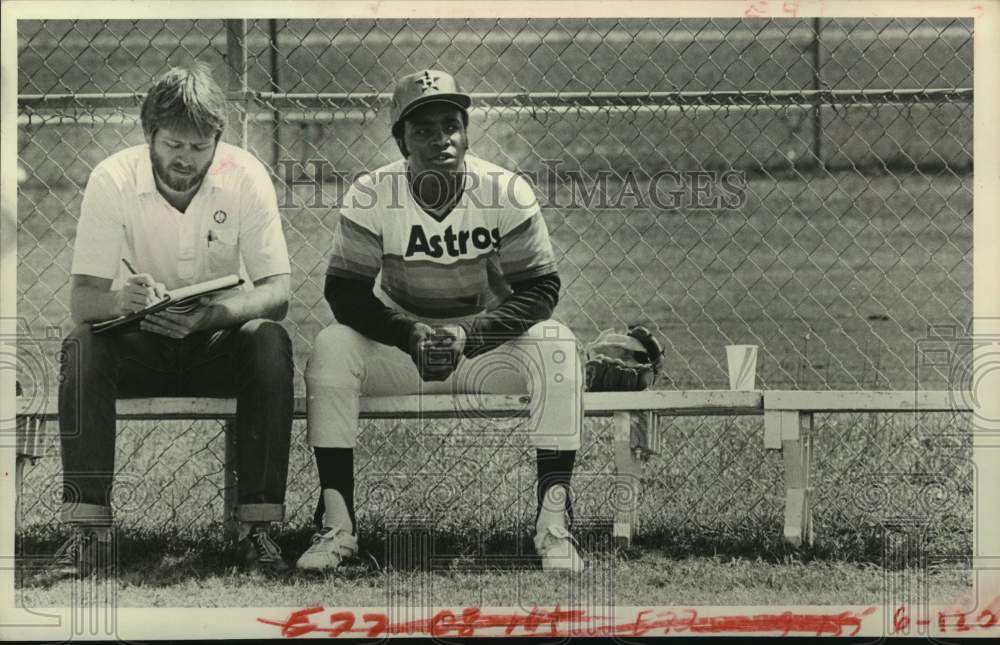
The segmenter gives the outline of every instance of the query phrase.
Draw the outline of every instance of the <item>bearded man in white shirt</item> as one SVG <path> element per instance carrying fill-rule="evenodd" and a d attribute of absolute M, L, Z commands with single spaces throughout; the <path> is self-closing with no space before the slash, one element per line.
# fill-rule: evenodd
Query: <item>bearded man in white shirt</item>
<path fill-rule="evenodd" d="M 281 571 L 288 568 L 267 529 L 283 519 L 293 401 L 292 342 L 279 322 L 288 310 L 290 267 L 274 189 L 266 168 L 251 153 L 219 141 L 225 125 L 226 97 L 204 65 L 170 69 L 152 86 L 141 107 L 141 123 L 147 144 L 130 147 L 103 160 L 91 173 L 81 205 L 71 272 L 71 314 L 76 327 L 64 342 L 59 395 L 59 415 L 64 481 L 61 519 L 70 525 L 71 535 L 56 554 L 54 566 L 59 573 L 81 576 L 108 572 L 114 561 L 111 497 L 115 449 L 115 399 L 158 396 L 236 397 L 236 431 L 241 563 L 249 570 Z M 202 299 L 198 307 L 186 312 L 163 311 L 147 317 L 138 325 L 96 335 L 89 324 L 138 311 L 159 300 L 165 291 L 240 272 L 241 262 L 253 286 Z"/>

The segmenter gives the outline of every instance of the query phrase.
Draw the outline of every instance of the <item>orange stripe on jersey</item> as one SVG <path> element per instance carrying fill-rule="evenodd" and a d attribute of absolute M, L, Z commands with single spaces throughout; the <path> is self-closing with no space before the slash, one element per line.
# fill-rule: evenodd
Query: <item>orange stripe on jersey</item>
<path fill-rule="evenodd" d="M 327 270 L 327 274 L 350 278 L 361 278 L 371 281 L 376 277 L 381 267 L 380 257 L 382 253 L 382 245 L 378 236 L 344 216 L 340 216 L 334 231 L 330 261 Z"/>

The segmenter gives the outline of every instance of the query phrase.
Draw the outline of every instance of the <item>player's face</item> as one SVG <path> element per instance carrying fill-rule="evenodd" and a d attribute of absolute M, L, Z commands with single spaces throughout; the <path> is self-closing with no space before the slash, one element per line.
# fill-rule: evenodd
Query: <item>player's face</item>
<path fill-rule="evenodd" d="M 179 192 L 186 192 L 200 185 L 213 159 L 218 139 L 214 135 L 205 136 L 192 129 L 172 128 L 164 127 L 156 130 L 150 143 L 152 165 L 158 179 L 170 189 Z"/>
<path fill-rule="evenodd" d="M 417 109 L 404 123 L 404 142 L 409 153 L 408 161 L 412 170 L 416 172 L 433 171 L 452 173 L 461 171 L 468 145 L 467 132 L 459 109 L 446 103 L 431 103 Z"/>

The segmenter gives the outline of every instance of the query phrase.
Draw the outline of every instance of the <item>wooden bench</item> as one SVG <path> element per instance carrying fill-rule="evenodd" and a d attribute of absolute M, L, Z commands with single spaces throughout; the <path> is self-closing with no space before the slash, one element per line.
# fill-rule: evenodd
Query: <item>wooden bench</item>
<path fill-rule="evenodd" d="M 786 492 L 783 534 L 786 541 L 796 547 L 814 542 L 814 532 L 812 520 L 812 491 L 810 473 L 815 432 L 814 413 L 822 412 L 835 413 L 889 413 L 970 412 L 972 408 L 965 403 L 972 400 L 968 393 L 943 391 L 813 391 L 796 390 L 792 391 L 763 391 L 765 449 L 782 451 Z"/>
<path fill-rule="evenodd" d="M 647 445 L 657 446 L 658 416 L 764 415 L 764 448 L 783 452 L 785 480 L 784 538 L 796 546 L 813 542 L 810 473 L 814 430 L 813 412 L 908 412 L 957 411 L 954 402 L 971 400 L 968 396 L 954 397 L 950 392 L 816 391 L 664 390 L 660 391 L 589 393 L 584 394 L 584 411 L 587 416 L 613 417 L 613 455 L 617 490 L 623 491 L 627 503 L 613 508 L 613 536 L 619 544 L 628 545 L 636 529 L 641 488 L 642 455 L 635 448 L 634 431 L 639 428 L 647 434 Z M 224 513 L 227 537 L 235 535 L 234 511 L 236 504 L 235 433 L 231 431 L 236 404 L 234 399 L 198 398 L 119 399 L 116 407 L 120 420 L 172 419 L 225 421 Z M 530 402 L 527 396 L 489 395 L 410 395 L 386 397 L 362 397 L 360 412 L 361 418 L 461 418 L 473 410 L 483 418 L 525 417 Z M 57 401 L 50 397 L 42 410 L 27 410 L 19 400 L 16 483 L 19 492 L 24 461 L 40 458 L 39 440 L 44 422 L 57 419 Z M 305 419 L 305 398 L 296 398 L 294 418 Z"/>

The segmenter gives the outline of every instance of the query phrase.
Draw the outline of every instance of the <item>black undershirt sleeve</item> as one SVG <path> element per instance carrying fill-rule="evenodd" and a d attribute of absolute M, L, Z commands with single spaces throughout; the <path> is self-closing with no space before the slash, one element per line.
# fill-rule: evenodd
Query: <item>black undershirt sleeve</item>
<path fill-rule="evenodd" d="M 495 308 L 461 324 L 467 335 L 467 341 L 463 352 L 466 357 L 472 358 L 496 348 L 508 341 L 518 337 L 536 323 L 549 319 L 558 301 L 561 283 L 558 273 L 554 272 L 545 275 L 511 284 L 513 293 Z"/>
<path fill-rule="evenodd" d="M 324 290 L 324 296 L 338 322 L 350 327 L 359 333 L 378 342 L 396 347 L 409 355 L 409 334 L 416 319 L 388 307 L 377 298 L 373 291 L 374 281 L 369 282 L 353 279 L 327 275 Z"/>
<path fill-rule="evenodd" d="M 513 293 L 495 308 L 461 324 L 468 336 L 463 354 L 470 359 L 491 350 L 521 335 L 534 324 L 549 319 L 558 301 L 561 281 L 557 273 L 553 273 L 511 284 Z M 369 338 L 409 353 L 409 333 L 417 319 L 389 308 L 374 295 L 372 282 L 327 275 L 324 295 L 338 321 Z"/>

